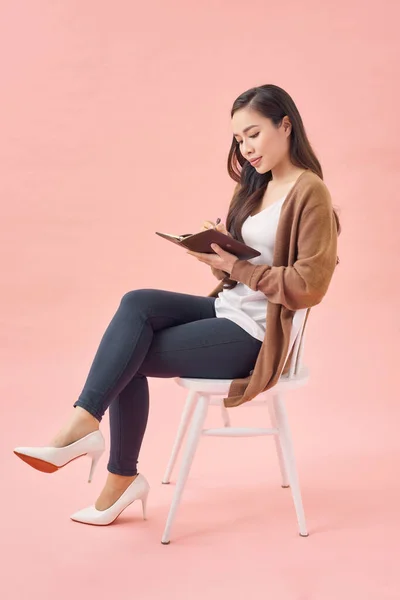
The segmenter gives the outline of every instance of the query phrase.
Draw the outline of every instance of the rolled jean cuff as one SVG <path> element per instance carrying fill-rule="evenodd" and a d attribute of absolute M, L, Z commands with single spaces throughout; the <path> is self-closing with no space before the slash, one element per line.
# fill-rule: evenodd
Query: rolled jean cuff
<path fill-rule="evenodd" d="M 133 476 L 138 474 L 138 473 L 137 469 L 131 469 L 117 468 L 113 466 L 109 463 L 107 466 L 107 469 L 110 473 L 122 476 L 129 476 L 127 477 Z"/>
<path fill-rule="evenodd" d="M 78 399 L 73 405 L 73 407 L 77 407 L 78 406 L 85 409 L 87 411 L 93 416 L 100 422 L 101 422 L 103 414 L 102 416 L 96 409 L 86 402 L 82 400 Z"/>

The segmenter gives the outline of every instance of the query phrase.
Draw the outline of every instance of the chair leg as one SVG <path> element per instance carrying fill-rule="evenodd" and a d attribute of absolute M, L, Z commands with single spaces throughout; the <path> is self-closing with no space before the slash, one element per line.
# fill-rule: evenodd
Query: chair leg
<path fill-rule="evenodd" d="M 273 396 L 273 401 L 278 428 L 280 437 L 283 456 L 295 507 L 299 528 L 300 535 L 304 537 L 308 536 L 298 476 L 295 461 L 294 450 L 286 410 L 283 399 L 282 394 L 278 393 Z"/>
<path fill-rule="evenodd" d="M 196 392 L 190 391 L 186 399 L 178 429 L 168 464 L 162 480 L 162 484 L 169 484 L 171 475 L 178 455 L 188 426 L 196 403 Z"/>
<path fill-rule="evenodd" d="M 224 427 L 230 427 L 231 425 L 230 416 L 226 407 L 224 405 L 222 400 L 221 410 L 222 418 L 224 425 Z"/>
<path fill-rule="evenodd" d="M 282 481 L 282 487 L 285 488 L 291 487 L 289 485 L 289 480 L 286 469 L 284 460 L 280 435 L 274 435 L 274 440 L 280 468 Z M 270 398 L 267 403 L 270 417 L 271 424 L 273 428 L 277 428 L 277 422 L 274 407 Z"/>
<path fill-rule="evenodd" d="M 163 544 L 170 544 L 170 533 L 181 498 L 186 481 L 191 467 L 198 443 L 202 434 L 203 425 L 207 415 L 209 402 L 209 397 L 199 394 L 196 406 L 190 426 L 182 460 L 182 462 L 169 512 L 161 542 Z"/>

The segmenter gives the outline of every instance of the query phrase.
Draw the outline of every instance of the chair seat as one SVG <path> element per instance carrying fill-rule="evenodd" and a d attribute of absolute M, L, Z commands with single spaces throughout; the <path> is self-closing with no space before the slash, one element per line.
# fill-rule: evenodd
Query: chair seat
<path fill-rule="evenodd" d="M 227 395 L 232 379 L 218 379 L 198 378 L 176 377 L 172 379 L 180 386 L 189 390 L 201 393 L 213 395 Z M 258 397 L 262 396 L 273 389 L 275 393 L 284 388 L 285 390 L 297 388 L 307 383 L 309 379 L 309 369 L 303 365 L 302 366 L 298 373 L 290 378 L 288 374 L 281 376 L 276 385 L 265 393 L 261 393 Z"/>

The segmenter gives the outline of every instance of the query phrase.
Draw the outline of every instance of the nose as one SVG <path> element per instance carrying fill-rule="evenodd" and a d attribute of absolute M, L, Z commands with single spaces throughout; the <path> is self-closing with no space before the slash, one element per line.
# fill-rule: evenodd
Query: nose
<path fill-rule="evenodd" d="M 244 156 L 248 159 L 254 154 L 254 152 L 251 148 L 247 148 L 247 144 L 243 143 L 242 146 L 242 152 Z"/>

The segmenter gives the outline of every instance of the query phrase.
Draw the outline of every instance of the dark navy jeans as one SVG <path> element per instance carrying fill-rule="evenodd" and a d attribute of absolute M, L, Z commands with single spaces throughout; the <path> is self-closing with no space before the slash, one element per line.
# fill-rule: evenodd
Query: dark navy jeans
<path fill-rule="evenodd" d="M 149 393 L 147 377 L 159 377 L 163 378 L 182 377 L 228 379 L 246 377 L 253 368 L 262 343 L 230 319 L 216 317 L 214 308 L 215 298 L 155 289 L 137 289 L 124 294 L 116 312 L 103 335 L 81 394 L 74 405 L 85 409 L 100 421 L 108 407 L 109 411 L 111 448 L 107 470 L 112 473 L 131 477 L 137 473 L 138 456 L 147 424 L 149 409 Z"/>

